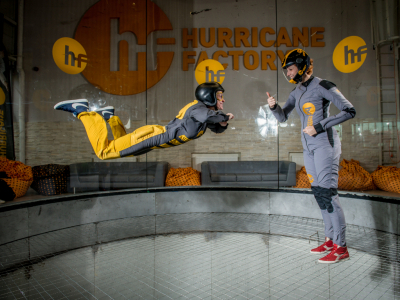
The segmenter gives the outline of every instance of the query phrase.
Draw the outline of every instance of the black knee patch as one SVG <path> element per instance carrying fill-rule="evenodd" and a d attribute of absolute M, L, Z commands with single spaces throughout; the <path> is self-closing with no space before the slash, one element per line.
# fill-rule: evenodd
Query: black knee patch
<path fill-rule="evenodd" d="M 326 210 L 327 208 L 325 202 L 322 198 L 320 194 L 320 187 L 318 186 L 316 187 L 312 186 L 311 188 L 315 198 L 321 210 Z"/>
<path fill-rule="evenodd" d="M 316 186 L 311 186 L 311 189 L 314 195 L 314 196 L 318 195 L 319 186 L 318 188 L 318 186 L 314 187 Z"/>
<path fill-rule="evenodd" d="M 328 213 L 332 213 L 334 210 L 332 203 L 332 199 L 333 193 L 332 189 L 322 188 L 324 187 L 319 187 L 320 198 L 321 200 L 319 201 L 323 202 L 328 212 Z M 336 193 L 337 195 L 337 190 Z"/>

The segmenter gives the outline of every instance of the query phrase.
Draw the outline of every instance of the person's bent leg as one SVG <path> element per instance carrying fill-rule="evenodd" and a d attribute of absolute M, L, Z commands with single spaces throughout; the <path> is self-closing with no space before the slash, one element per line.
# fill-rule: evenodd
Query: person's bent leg
<path fill-rule="evenodd" d="M 321 199 L 319 195 L 319 188 L 317 179 L 317 175 L 314 162 L 314 153 L 304 150 L 303 153 L 304 161 L 307 173 L 310 180 L 311 185 L 311 189 L 313 193 L 317 203 L 321 210 L 325 228 L 325 242 L 321 245 L 317 247 L 310 250 L 311 253 L 316 254 L 320 254 L 330 250 L 334 246 L 331 240 L 333 236 L 333 230 L 331 221 L 329 217 L 325 214 L 326 210 L 325 203 Z"/>
<path fill-rule="evenodd" d="M 334 232 L 336 244 L 342 247 L 346 247 L 346 223 L 344 213 L 341 205 L 339 199 L 339 195 L 337 194 L 337 190 L 332 189 L 332 204 L 335 215 L 334 214 L 332 219 L 331 217 L 332 222 L 336 222 L 338 223 L 334 225 Z"/>
<path fill-rule="evenodd" d="M 324 257 L 317 261 L 321 263 L 335 263 L 349 259 L 349 254 L 347 248 L 345 237 L 346 224 L 344 214 L 338 198 L 337 190 L 338 182 L 338 173 L 340 153 L 340 143 L 334 147 L 325 147 L 317 150 L 316 157 L 316 166 L 319 182 L 321 199 L 326 203 L 327 211 L 332 223 L 334 233 L 333 238 L 334 245 L 332 251 Z"/>
<path fill-rule="evenodd" d="M 336 189 L 329 189 L 320 187 L 321 202 L 322 201 L 324 202 L 327 209 L 325 214 L 327 214 L 329 218 L 333 228 L 333 235 L 332 239 L 335 244 L 342 247 L 346 246 L 345 237 L 345 233 L 346 225 L 343 211 L 341 206 L 339 200 Z"/>
<path fill-rule="evenodd" d="M 329 146 L 317 150 L 315 154 L 316 168 L 317 169 L 319 185 L 320 189 L 321 201 L 325 202 L 326 208 L 333 227 L 333 243 L 341 246 L 345 246 L 345 230 L 346 226 L 343 211 L 338 200 L 337 188 L 338 184 L 338 172 L 340 153 L 340 147 L 333 147 Z M 332 204 L 335 198 L 335 206 Z M 341 209 L 335 210 L 336 207 Z"/>
<path fill-rule="evenodd" d="M 126 132 L 123 124 L 118 116 L 114 116 L 110 118 L 107 121 L 110 126 L 114 139 L 117 139 L 121 137 L 126 135 Z"/>
<path fill-rule="evenodd" d="M 333 229 L 331 221 L 329 217 L 326 212 L 326 207 L 324 202 L 319 195 L 318 177 L 315 166 L 314 159 L 314 153 L 304 150 L 303 153 L 304 161 L 307 173 L 311 183 L 311 189 L 318 205 L 320 207 L 325 227 L 325 237 L 328 237 L 329 239 L 333 239 Z"/>
<path fill-rule="evenodd" d="M 77 116 L 82 122 L 85 128 L 90 142 L 96 155 L 102 160 L 120 158 L 119 151 L 131 146 L 129 134 L 116 140 L 110 141 L 108 140 L 108 136 L 107 127 L 102 116 L 101 116 L 95 112 L 82 112 Z"/>
<path fill-rule="evenodd" d="M 334 234 L 333 225 L 330 217 L 327 211 L 327 207 L 325 201 L 322 199 L 319 186 L 312 186 L 311 188 L 314 194 L 314 196 L 321 211 L 322 216 L 324 224 L 324 226 L 325 242 L 321 245 L 316 248 L 310 250 L 312 251 L 309 252 L 316 254 L 321 254 L 330 251 L 333 247 L 333 238 Z"/>

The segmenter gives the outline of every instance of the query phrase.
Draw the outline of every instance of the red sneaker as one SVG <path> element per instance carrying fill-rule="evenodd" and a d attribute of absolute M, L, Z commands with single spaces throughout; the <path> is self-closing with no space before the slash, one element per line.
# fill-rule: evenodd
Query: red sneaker
<path fill-rule="evenodd" d="M 321 254 L 332 250 L 334 245 L 332 240 L 328 240 L 323 244 L 316 248 L 310 250 L 311 253 L 316 254 Z"/>
<path fill-rule="evenodd" d="M 338 247 L 338 245 L 334 244 L 333 249 L 329 254 L 322 258 L 317 261 L 320 263 L 335 263 L 341 261 L 343 261 L 349 259 L 349 253 L 347 249 L 347 247 Z"/>

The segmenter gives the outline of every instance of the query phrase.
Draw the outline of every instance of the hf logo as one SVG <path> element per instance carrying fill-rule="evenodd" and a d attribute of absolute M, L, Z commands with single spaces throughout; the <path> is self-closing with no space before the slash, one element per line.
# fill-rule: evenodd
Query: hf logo
<path fill-rule="evenodd" d="M 333 54 L 333 63 L 338 70 L 343 73 L 350 73 L 355 71 L 360 68 L 363 64 L 367 56 L 367 47 L 365 41 L 361 38 L 357 36 L 351 36 L 342 40 L 336 47 Z"/>
<path fill-rule="evenodd" d="M 151 0 L 98 0 L 94 5 L 88 9 L 78 24 L 74 38 L 82 44 L 89 54 L 90 62 L 82 74 L 91 84 L 108 93 L 116 95 L 133 95 L 143 92 L 157 84 L 169 70 L 175 53 L 171 51 L 158 51 L 151 54 L 146 51 L 146 45 L 152 33 L 159 31 L 171 31 L 173 27 L 166 14 Z M 165 45 L 175 45 L 175 38 L 155 38 L 156 50 L 162 50 Z M 131 51 L 132 47 L 137 47 L 138 51 Z M 131 64 L 136 60 L 136 66 Z"/>
<path fill-rule="evenodd" d="M 225 78 L 225 71 L 223 65 L 216 60 L 211 59 L 207 59 L 198 64 L 195 71 L 195 76 L 196 80 L 199 85 L 205 82 L 217 82 L 221 84 L 222 84 Z"/>
<path fill-rule="evenodd" d="M 65 37 L 57 40 L 53 46 L 52 52 L 54 61 L 59 68 L 66 73 L 71 74 L 77 74 L 82 72 L 86 68 L 87 64 L 87 55 L 85 50 L 81 44 L 77 41 L 71 38 Z"/>
<path fill-rule="evenodd" d="M 308 174 L 307 175 L 310 182 L 311 183 L 315 182 L 314 181 L 314 179 L 312 175 Z"/>
<path fill-rule="evenodd" d="M 312 126 L 313 124 L 313 115 L 315 112 L 315 107 L 312 103 L 308 102 L 304 104 L 302 108 L 304 113 L 309 116 L 307 122 L 307 126 Z"/>

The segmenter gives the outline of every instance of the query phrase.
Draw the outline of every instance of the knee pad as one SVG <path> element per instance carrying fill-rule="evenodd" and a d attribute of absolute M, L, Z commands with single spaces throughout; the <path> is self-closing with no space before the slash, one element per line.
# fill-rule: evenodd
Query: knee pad
<path fill-rule="evenodd" d="M 319 187 L 319 194 L 320 192 L 321 201 L 323 201 L 328 212 L 328 213 L 332 213 L 334 210 L 332 203 L 332 196 L 337 195 L 337 189 L 334 189 Z"/>
<path fill-rule="evenodd" d="M 314 196 L 318 195 L 318 193 L 319 187 L 317 186 L 311 186 L 311 189 L 314 195 Z"/>
<path fill-rule="evenodd" d="M 327 209 L 326 205 L 321 196 L 320 191 L 321 187 L 317 186 L 312 186 L 311 188 L 315 198 L 321 210 L 325 210 Z"/>

